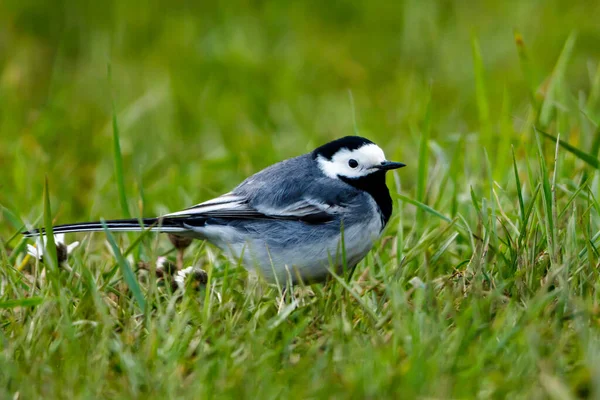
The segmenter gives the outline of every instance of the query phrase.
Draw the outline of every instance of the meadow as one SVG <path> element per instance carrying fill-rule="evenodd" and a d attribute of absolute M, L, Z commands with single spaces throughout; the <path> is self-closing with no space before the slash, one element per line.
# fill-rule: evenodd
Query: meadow
<path fill-rule="evenodd" d="M 386 1 L 292 2 L 235 0 L 214 5 L 179 1 L 142 4 L 112 0 L 92 3 L 68 0 L 43 3 L 9 0 L 0 2 L 0 398 L 352 398 L 599 398 L 600 386 L 600 3 L 591 1 Z M 275 162 L 307 152 L 331 139 L 357 133 L 378 143 L 390 158 L 408 166 L 387 176 L 395 211 L 381 239 L 352 275 L 288 291 L 253 278 L 211 246 L 198 240 L 185 250 L 183 262 L 206 270 L 208 282 L 176 288 L 170 275 L 156 269 L 159 255 L 175 263 L 177 254 L 167 236 L 152 234 L 71 234 L 65 239 L 80 242 L 61 266 L 49 255 L 41 263 L 27 254 L 27 240 L 19 233 L 28 227 L 90 220 L 153 216 L 180 209 L 229 191 L 247 176 Z"/>

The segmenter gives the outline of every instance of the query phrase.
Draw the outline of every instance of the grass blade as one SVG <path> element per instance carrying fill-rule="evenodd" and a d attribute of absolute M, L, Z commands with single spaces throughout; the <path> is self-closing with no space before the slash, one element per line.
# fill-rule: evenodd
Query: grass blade
<path fill-rule="evenodd" d="M 536 86 L 533 77 L 531 65 L 530 61 L 524 41 L 522 36 L 520 32 L 514 31 L 514 36 L 522 72 L 528 88 L 528 92 L 530 99 L 531 104 L 537 114 L 539 107 L 538 101 L 536 97 Z"/>
<path fill-rule="evenodd" d="M 600 126 L 598 126 L 595 131 L 593 135 L 594 137 L 592 144 L 592 148 L 591 153 L 592 156 L 597 157 L 600 150 Z"/>
<path fill-rule="evenodd" d="M 119 199 L 123 214 L 127 218 L 131 218 L 126 196 L 124 180 L 123 165 L 120 143 L 120 136 L 117 119 L 116 109 L 114 99 L 111 95 L 112 124 L 113 132 L 113 147 L 115 170 Z M 111 65 L 108 63 L 108 73 L 109 87 L 112 88 L 112 72 Z"/>
<path fill-rule="evenodd" d="M 559 219 L 563 217 L 564 214 L 568 211 L 570 206 L 573 202 L 583 191 L 588 189 L 590 182 L 593 179 L 590 177 L 581 183 L 569 198 L 565 204 L 562 210 L 558 215 Z"/>
<path fill-rule="evenodd" d="M 530 203 L 528 207 L 525 212 L 523 226 L 521 233 L 519 237 L 519 244 L 525 239 L 527 232 L 527 226 L 529 222 L 529 219 L 534 211 L 535 203 L 542 187 L 538 184 L 534 190 L 530 200 Z"/>
<path fill-rule="evenodd" d="M 512 111 L 510 95 L 506 86 L 503 91 L 503 95 L 502 106 L 498 124 L 499 125 L 498 140 L 493 147 L 485 150 L 493 152 L 492 156 L 495 160 L 493 164 L 494 168 L 494 172 L 493 176 L 496 181 L 501 181 L 503 175 L 509 168 L 507 164 L 510 163 L 509 158 L 511 144 L 514 134 L 514 129 L 512 125 Z"/>
<path fill-rule="evenodd" d="M 441 219 L 451 224 L 452 220 L 429 206 L 417 200 L 412 199 L 404 195 L 400 194 L 396 194 L 397 198 L 401 200 L 411 204 L 424 211 L 436 216 Z"/>
<path fill-rule="evenodd" d="M 558 142 L 563 148 L 591 166 L 597 169 L 600 169 L 600 160 L 592 155 L 585 152 L 554 136 L 537 128 L 534 129 L 548 139 L 553 141 L 554 143 Z"/>
<path fill-rule="evenodd" d="M 41 297 L 27 297 L 29 298 L 16 299 L 0 302 L 0 309 L 5 309 L 19 307 L 25 307 L 36 306 L 42 303 L 44 299 Z"/>
<path fill-rule="evenodd" d="M 512 147 L 513 162 L 513 166 L 514 172 L 517 191 L 519 203 L 521 219 L 524 224 L 525 221 L 525 209 L 523 197 L 522 193 L 521 182 L 519 177 L 516 159 L 515 154 L 514 147 Z"/>
<path fill-rule="evenodd" d="M 600 64 L 599 62 L 592 82 L 591 89 L 586 108 L 587 112 L 592 112 L 595 110 L 597 110 L 596 105 L 600 96 Z"/>
<path fill-rule="evenodd" d="M 54 240 L 51 207 L 49 198 L 48 179 L 46 176 L 45 181 L 43 195 L 44 223 L 46 240 L 44 253 L 44 264 L 49 267 L 49 270 L 56 271 L 58 267 L 56 244 Z"/>
<path fill-rule="evenodd" d="M 8 244 L 12 242 L 15 238 L 20 237 L 22 238 L 21 232 L 26 229 L 25 225 L 12 211 L 5 207 L 0 204 L 0 223 L 5 219 L 13 226 L 15 230 L 14 234 L 4 241 Z"/>
<path fill-rule="evenodd" d="M 551 189 L 551 208 L 553 225 L 556 226 L 556 229 L 552 229 L 553 242 L 557 247 L 558 239 L 558 228 L 557 226 L 559 222 L 558 219 L 558 210 L 556 196 L 556 183 L 559 165 L 558 158 L 559 148 L 560 148 L 558 139 L 555 143 L 554 162 L 554 169 L 552 174 Z M 555 250 L 555 258 L 554 262 L 558 264 L 559 258 L 558 260 L 559 255 Z M 560 140 L 560 134 L 558 138 Z"/>
<path fill-rule="evenodd" d="M 483 138 L 482 143 L 486 148 L 491 148 L 493 136 L 492 127 L 490 119 L 490 113 L 485 84 L 485 74 L 478 38 L 474 35 L 471 40 L 475 79 L 475 83 L 476 99 L 481 127 L 480 137 Z"/>
<path fill-rule="evenodd" d="M 16 215 L 11 211 L 7 208 L 1 205 L 0 204 L 1 214 L 2 218 L 7 220 L 13 227 L 15 229 L 19 230 L 23 229 L 24 225 Z"/>
<path fill-rule="evenodd" d="M 548 177 L 548 173 L 543 153 L 541 142 L 538 135 L 536 135 L 538 150 L 540 174 L 540 178 L 542 181 L 542 197 L 544 209 L 544 219 L 548 244 L 548 249 L 550 254 L 551 260 L 555 259 L 554 229 L 555 228 L 554 223 L 552 205 L 552 190 L 550 181 Z"/>
<path fill-rule="evenodd" d="M 449 248 L 451 244 L 455 241 L 459 234 L 458 232 L 455 232 L 449 236 L 449 238 L 440 245 L 437 250 L 431 258 L 431 262 L 432 264 L 437 262 L 445 251 Z"/>
<path fill-rule="evenodd" d="M 342 286 L 344 290 L 352 296 L 366 313 L 368 315 L 376 322 L 378 322 L 379 318 L 376 312 L 369 307 L 356 291 L 353 290 L 343 278 L 336 274 L 334 270 L 330 268 L 330 273 L 335 280 Z"/>
<path fill-rule="evenodd" d="M 135 276 L 129 264 L 122 254 L 112 234 L 109 230 L 104 221 L 105 220 L 101 220 L 108 241 L 120 267 L 125 281 L 142 311 L 145 312 L 146 304 L 143 294 Z"/>
<path fill-rule="evenodd" d="M 496 220 L 496 205 L 494 201 L 494 185 L 492 165 L 489 158 L 488 153 L 484 148 L 484 153 L 486 165 L 486 169 L 488 174 L 489 190 L 489 226 L 487 227 L 491 232 L 492 238 L 492 242 L 495 246 L 498 235 L 495 222 Z"/>
<path fill-rule="evenodd" d="M 569 61 L 576 41 L 576 36 L 573 32 L 566 41 L 552 74 L 550 82 L 547 89 L 546 95 L 541 107 L 539 121 L 542 127 L 547 127 L 551 121 L 552 115 L 554 108 L 558 90 L 562 83 L 566 70 Z"/>

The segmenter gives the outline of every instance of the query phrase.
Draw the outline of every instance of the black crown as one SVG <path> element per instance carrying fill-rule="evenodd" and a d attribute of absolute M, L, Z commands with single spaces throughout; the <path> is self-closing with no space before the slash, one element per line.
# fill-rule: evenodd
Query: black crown
<path fill-rule="evenodd" d="M 369 144 L 373 144 L 373 142 L 365 138 L 357 136 L 346 136 L 323 145 L 317 148 L 313 152 L 313 158 L 318 158 L 316 157 L 321 156 L 329 160 L 341 149 L 355 150 L 365 145 Z"/>

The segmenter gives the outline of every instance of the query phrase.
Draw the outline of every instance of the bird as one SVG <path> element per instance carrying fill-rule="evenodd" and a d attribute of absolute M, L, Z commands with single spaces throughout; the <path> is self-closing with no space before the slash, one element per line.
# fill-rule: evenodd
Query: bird
<path fill-rule="evenodd" d="M 322 145 L 308 153 L 276 163 L 250 176 L 228 193 L 185 209 L 153 218 L 128 219 L 87 222 L 53 226 L 53 232 L 59 234 L 74 232 L 103 231 L 105 226 L 109 231 L 154 231 L 205 240 L 220 248 L 232 261 L 239 262 L 248 270 L 262 276 L 268 281 L 276 283 L 317 283 L 327 280 L 331 270 L 339 274 L 345 268 L 352 270 L 369 252 L 381 235 L 392 214 L 393 204 L 385 179 L 388 171 L 404 167 L 404 163 L 387 160 L 383 150 L 369 139 L 358 136 L 345 136 Z M 44 228 L 24 232 L 25 237 L 36 237 L 44 234 Z"/>

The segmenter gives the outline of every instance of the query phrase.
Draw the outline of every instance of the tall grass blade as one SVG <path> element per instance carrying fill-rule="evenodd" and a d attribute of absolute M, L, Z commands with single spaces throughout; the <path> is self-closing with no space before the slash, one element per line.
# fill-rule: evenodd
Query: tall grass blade
<path fill-rule="evenodd" d="M 517 193 L 519 202 L 520 212 L 521 219 L 523 224 L 525 221 L 525 206 L 522 193 L 521 182 L 519 176 L 514 147 L 512 147 L 513 167 L 515 178 Z"/>
<path fill-rule="evenodd" d="M 207 274 L 207 281 L 205 287 L 204 305 L 203 309 L 204 321 L 209 321 L 211 313 L 211 293 L 213 289 L 213 266 L 209 264 Z"/>
<path fill-rule="evenodd" d="M 574 155 L 581 160 L 585 162 L 596 169 L 600 169 L 600 160 L 592 155 L 585 152 L 554 136 L 537 128 L 534 129 L 545 137 L 550 140 L 556 143 L 557 142 L 566 150 Z"/>
<path fill-rule="evenodd" d="M 103 220 L 101 220 L 107 239 L 120 267 L 125 282 L 131 291 L 142 312 L 145 312 L 146 306 L 146 302 L 135 275 L 132 270 L 128 262 L 121 252 L 112 234 Z"/>
<path fill-rule="evenodd" d="M 586 110 L 591 113 L 595 113 L 593 117 L 598 117 L 597 103 L 600 98 L 600 63 L 599 61 L 592 83 L 590 93 L 586 106 Z"/>
<path fill-rule="evenodd" d="M 559 166 L 558 156 L 559 150 L 559 144 L 560 134 L 555 142 L 554 163 L 554 168 L 552 176 L 551 189 L 551 213 L 554 228 L 552 231 L 553 238 L 553 242 L 555 246 L 555 257 L 554 262 L 558 263 L 559 259 L 558 248 L 558 211 L 556 195 L 556 183 Z"/>
<path fill-rule="evenodd" d="M 423 211 L 431 214 L 451 224 L 452 220 L 429 206 L 417 200 L 412 199 L 404 195 L 400 194 L 394 194 L 399 199 L 415 206 Z"/>
<path fill-rule="evenodd" d="M 600 150 L 600 126 L 597 126 L 594 132 L 593 136 L 593 140 L 591 148 L 591 155 L 597 158 L 598 154 Z"/>
<path fill-rule="evenodd" d="M 56 244 L 54 240 L 52 216 L 51 207 L 49 197 L 48 180 L 47 176 L 45 179 L 43 195 L 44 209 L 44 223 L 46 240 L 44 253 L 44 264 L 52 271 L 56 271 L 58 267 L 57 253 Z"/>
<path fill-rule="evenodd" d="M 514 129 L 512 125 L 512 112 L 510 95 L 507 88 L 505 86 L 503 93 L 502 107 L 499 119 L 499 129 L 498 140 L 494 147 L 485 150 L 491 151 L 497 149 L 492 156 L 495 154 L 493 166 L 494 166 L 494 180 L 499 181 L 503 178 L 503 174 L 509 169 L 508 164 L 510 159 L 509 157 L 512 139 L 514 133 Z"/>
<path fill-rule="evenodd" d="M 554 229 L 555 229 L 553 217 L 552 197 L 552 190 L 550 181 L 548 177 L 548 171 L 546 166 L 541 143 L 538 135 L 536 135 L 538 151 L 540 174 L 540 178 L 542 181 L 542 197 L 544 209 L 544 222 L 546 230 L 546 234 L 551 261 L 555 259 Z"/>
<path fill-rule="evenodd" d="M 476 99 L 480 123 L 481 127 L 480 134 L 481 141 L 484 147 L 491 148 L 493 141 L 493 133 L 490 115 L 489 105 L 486 90 L 485 77 L 485 73 L 479 43 L 477 38 L 474 34 L 471 41 L 473 61 L 474 65 L 475 83 Z"/>
<path fill-rule="evenodd" d="M 492 237 L 491 238 L 492 243 L 496 244 L 497 233 L 496 222 L 496 204 L 494 200 L 494 188 L 493 171 L 492 164 L 490 161 L 487 150 L 484 149 L 484 153 L 486 165 L 486 169 L 488 174 L 489 190 L 489 207 L 490 211 L 489 224 L 488 228 L 491 232 Z"/>
<path fill-rule="evenodd" d="M 581 183 L 569 198 L 565 204 L 562 210 L 558 215 L 559 219 L 563 217 L 564 214 L 568 211 L 570 206 L 573 202 L 583 191 L 588 189 L 590 181 L 594 177 L 590 177 L 583 181 Z"/>
<path fill-rule="evenodd" d="M 346 293 L 349 293 L 358 303 L 366 313 L 368 315 L 376 322 L 379 322 L 379 317 L 376 312 L 369 307 L 356 291 L 354 291 L 342 277 L 335 273 L 335 271 L 331 268 L 330 273 L 337 282 L 342 286 Z"/>
<path fill-rule="evenodd" d="M 514 35 L 515 43 L 517 48 L 521 69 L 528 89 L 528 93 L 532 107 L 536 110 L 536 115 L 537 115 L 539 107 L 538 101 L 536 97 L 536 85 L 534 81 L 531 65 L 526 46 L 523 38 L 520 32 L 516 31 L 515 30 Z"/>
<path fill-rule="evenodd" d="M 565 44 L 553 71 L 551 79 L 547 89 L 546 95 L 541 107 L 539 122 L 544 129 L 550 124 L 559 88 L 562 84 L 568 63 L 571 58 L 576 39 L 576 34 L 572 33 L 568 38 Z"/>
<path fill-rule="evenodd" d="M 36 306 L 42 303 L 45 300 L 41 297 L 29 297 L 27 298 L 8 300 L 0 302 L 0 309 L 5 309 L 19 307 L 27 307 Z"/>
<path fill-rule="evenodd" d="M 113 127 L 113 152 L 116 178 L 119 197 L 122 212 L 125 218 L 131 218 L 131 216 L 128 205 L 124 181 L 123 164 L 120 143 L 120 136 L 117 119 L 117 116 L 114 98 L 111 93 L 112 129 Z M 108 65 L 108 73 L 109 87 L 112 91 L 112 69 L 110 63 Z"/>
<path fill-rule="evenodd" d="M 11 242 L 18 237 L 23 238 L 21 234 L 26 227 L 24 223 L 20 221 L 20 220 L 14 213 L 4 206 L 0 205 L 0 225 L 5 219 L 14 227 L 15 231 L 13 235 L 9 237 L 4 239 L 7 244 Z"/>
<path fill-rule="evenodd" d="M 12 211 L 5 207 L 1 205 L 0 204 L 1 215 L 2 219 L 6 219 L 13 227 L 14 229 L 19 230 L 23 229 L 24 225 L 20 220 Z"/>

